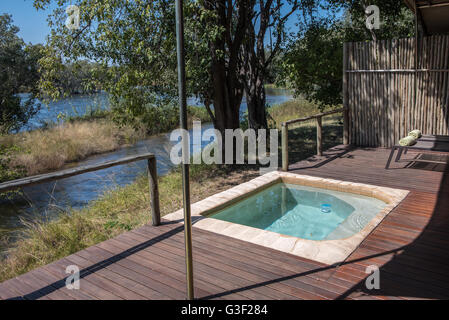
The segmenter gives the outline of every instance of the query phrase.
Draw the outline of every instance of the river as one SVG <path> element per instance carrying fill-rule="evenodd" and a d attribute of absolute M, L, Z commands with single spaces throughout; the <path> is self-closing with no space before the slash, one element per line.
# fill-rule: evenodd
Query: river
<path fill-rule="evenodd" d="M 24 188 L 22 194 L 12 200 L 0 200 L 0 237 L 9 236 L 13 239 L 16 231 L 24 227 L 24 221 L 47 220 L 53 219 L 61 212 L 71 208 L 82 208 L 91 201 L 97 199 L 108 190 L 132 183 L 140 175 L 146 173 L 146 161 L 141 161 L 68 178 L 57 181 Z M 151 152 L 155 154 L 157 159 L 158 175 L 164 175 L 174 167 L 169 158 L 170 150 L 174 143 L 170 141 L 169 134 L 161 134 L 141 141 L 131 146 L 124 147 L 114 152 L 93 156 L 83 161 L 71 164 L 66 167 L 98 163 L 144 152 Z M 58 115 L 62 113 L 69 115 L 84 114 L 89 107 L 102 108 L 108 108 L 107 95 L 101 93 L 96 95 L 84 96 L 78 96 L 66 99 L 50 104 L 48 108 L 43 108 L 30 122 L 26 130 L 37 128 L 41 126 L 43 122 L 53 122 L 58 120 Z M 287 90 L 269 89 L 267 93 L 267 104 L 274 105 L 290 100 L 292 96 Z M 195 99 L 189 99 L 189 105 L 199 105 Z M 202 124 L 203 131 L 213 126 L 210 124 Z M 246 111 L 246 104 L 244 100 L 241 109 Z M 209 143 L 203 142 L 202 148 Z M 191 151 L 194 145 L 191 140 Z"/>

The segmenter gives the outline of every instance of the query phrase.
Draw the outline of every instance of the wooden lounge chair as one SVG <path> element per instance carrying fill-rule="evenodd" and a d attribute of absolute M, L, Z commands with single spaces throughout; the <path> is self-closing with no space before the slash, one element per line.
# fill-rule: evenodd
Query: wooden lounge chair
<path fill-rule="evenodd" d="M 424 162 L 433 163 L 446 164 L 446 161 L 442 161 L 422 159 L 401 159 L 402 153 L 406 154 L 408 150 L 416 150 L 420 151 L 424 153 L 438 152 L 449 153 L 449 136 L 435 135 L 424 135 L 418 139 L 416 144 L 411 146 L 406 146 L 396 145 L 392 147 L 391 152 L 386 165 L 384 169 L 389 169 L 389 167 L 395 151 L 398 150 L 395 160 L 395 162 Z"/>
<path fill-rule="evenodd" d="M 423 135 L 419 140 L 431 141 L 448 142 L 449 142 L 449 136 L 441 135 Z"/>

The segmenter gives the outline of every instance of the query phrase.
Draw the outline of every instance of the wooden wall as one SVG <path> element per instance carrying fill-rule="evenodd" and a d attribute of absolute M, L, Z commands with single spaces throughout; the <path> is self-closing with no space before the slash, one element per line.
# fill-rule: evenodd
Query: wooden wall
<path fill-rule="evenodd" d="M 412 129 L 420 129 L 425 134 L 440 134 L 449 135 L 449 36 L 433 36 L 422 38 L 419 43 L 419 59 L 416 72 L 415 67 L 415 38 L 353 43 L 344 43 L 344 78 L 343 87 L 344 105 L 349 108 L 349 139 L 351 144 L 362 146 L 383 147 L 390 147 L 396 143 Z M 416 87 L 416 104 L 415 101 L 415 85 Z"/>

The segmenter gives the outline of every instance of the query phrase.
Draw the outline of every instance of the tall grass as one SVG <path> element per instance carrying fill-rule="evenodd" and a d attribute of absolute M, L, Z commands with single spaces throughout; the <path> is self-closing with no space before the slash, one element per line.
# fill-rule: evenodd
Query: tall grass
<path fill-rule="evenodd" d="M 61 125 L 47 129 L 43 129 L 0 137 L 0 143 L 4 148 L 15 146 L 17 150 L 10 155 L 10 167 L 24 167 L 26 175 L 32 175 L 58 169 L 64 166 L 65 163 L 76 161 L 83 159 L 90 155 L 115 150 L 124 144 L 132 143 L 145 136 L 143 131 L 137 131 L 129 127 L 125 127 L 119 128 L 110 121 L 102 120 L 93 120 L 95 121 L 66 123 Z"/>
<path fill-rule="evenodd" d="M 289 148 L 289 159 L 290 163 L 295 163 L 316 154 L 316 120 L 313 119 L 308 121 L 297 123 L 289 126 L 288 134 Z M 313 115 L 326 111 L 338 108 L 340 106 L 330 106 L 322 110 L 317 105 L 300 98 L 292 100 L 268 109 L 269 117 L 269 126 L 280 129 L 282 123 L 288 120 L 296 119 Z M 324 117 L 322 121 L 323 126 L 322 141 L 324 150 L 342 143 L 343 130 L 342 113 Z M 279 155 L 281 155 L 281 145 L 279 142 Z"/>
<path fill-rule="evenodd" d="M 59 124 L 48 124 L 45 128 L 22 133 L 0 136 L 0 182 L 13 178 L 18 178 L 17 174 L 10 174 L 18 172 L 23 176 L 34 175 L 59 169 L 68 163 L 82 160 L 92 155 L 113 151 L 124 145 L 132 144 L 147 137 L 148 130 L 144 124 L 119 126 L 114 123 L 107 111 L 100 111 L 80 116 L 66 118 L 64 122 Z M 194 120 L 199 120 L 203 122 L 208 122 L 210 118 L 205 108 L 189 106 L 188 111 L 189 124 Z M 170 130 L 175 128 L 168 127 L 163 130 Z"/>
<path fill-rule="evenodd" d="M 323 110 L 319 108 L 317 104 L 310 102 L 303 98 L 298 98 L 285 102 L 281 104 L 270 107 L 267 111 L 269 115 L 269 125 L 276 128 L 280 129 L 282 123 L 288 120 L 295 119 L 312 115 L 317 114 L 323 111 Z M 325 108 L 325 110 L 331 110 L 338 107 L 336 106 L 330 106 Z"/>

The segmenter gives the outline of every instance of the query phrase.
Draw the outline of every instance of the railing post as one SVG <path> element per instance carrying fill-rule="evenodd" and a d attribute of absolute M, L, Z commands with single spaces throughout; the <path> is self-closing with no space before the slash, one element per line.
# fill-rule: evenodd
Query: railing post
<path fill-rule="evenodd" d="M 318 156 L 322 156 L 322 118 L 323 117 L 319 116 L 316 118 L 317 126 L 317 154 Z"/>
<path fill-rule="evenodd" d="M 348 76 L 347 72 L 348 66 L 348 44 L 344 42 L 343 47 L 343 108 L 345 109 L 343 112 L 343 144 L 345 145 L 349 145 L 349 117 L 348 94 Z"/>
<path fill-rule="evenodd" d="M 284 171 L 288 171 L 288 165 L 289 161 L 288 156 L 288 124 L 286 123 L 282 123 L 282 132 L 281 136 L 282 144 L 282 170 Z"/>
<path fill-rule="evenodd" d="M 343 112 L 343 144 L 345 145 L 349 145 L 349 110 L 347 109 L 346 108 Z"/>
<path fill-rule="evenodd" d="M 156 226 L 160 225 L 161 219 L 159 199 L 159 194 L 157 176 L 157 170 L 156 159 L 154 156 L 148 159 L 148 176 L 149 182 L 150 200 L 152 215 L 152 226 Z"/>

